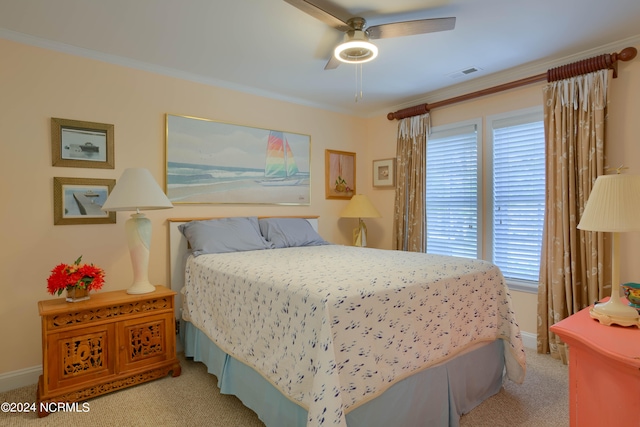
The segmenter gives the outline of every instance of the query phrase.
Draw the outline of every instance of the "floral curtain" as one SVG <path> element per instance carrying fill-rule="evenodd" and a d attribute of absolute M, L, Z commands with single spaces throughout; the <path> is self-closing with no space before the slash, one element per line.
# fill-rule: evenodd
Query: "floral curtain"
<path fill-rule="evenodd" d="M 605 159 L 604 155 L 605 131 L 608 98 L 607 94 L 612 76 L 611 69 L 596 72 L 550 83 L 543 88 L 546 147 L 546 207 L 541 259 L 540 282 L 538 290 L 538 309 L 537 352 L 549 354 L 567 363 L 567 350 L 559 338 L 549 330 L 549 326 L 577 312 L 606 295 L 605 288 L 611 287 L 610 243 L 603 233 L 581 231 L 576 228 L 596 177 L 604 173 Z"/>
<path fill-rule="evenodd" d="M 404 118 L 399 122 L 397 140 L 396 163 L 396 186 L 393 235 L 394 249 L 409 251 L 422 252 L 426 251 L 426 220 L 425 215 L 426 205 L 426 155 L 427 135 L 429 131 L 429 114 Z"/>

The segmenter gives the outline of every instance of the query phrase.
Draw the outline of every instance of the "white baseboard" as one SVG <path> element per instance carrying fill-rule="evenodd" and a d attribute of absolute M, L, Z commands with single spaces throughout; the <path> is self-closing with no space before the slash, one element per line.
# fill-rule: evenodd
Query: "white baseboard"
<path fill-rule="evenodd" d="M 537 334 L 532 333 L 523 331 L 521 331 L 522 338 L 524 347 L 532 349 L 537 349 Z"/>
<path fill-rule="evenodd" d="M 38 365 L 30 368 L 26 368 L 2 374 L 0 374 L 0 392 L 4 392 L 18 388 L 19 388 L 37 383 L 40 375 L 42 375 L 42 365 Z"/>

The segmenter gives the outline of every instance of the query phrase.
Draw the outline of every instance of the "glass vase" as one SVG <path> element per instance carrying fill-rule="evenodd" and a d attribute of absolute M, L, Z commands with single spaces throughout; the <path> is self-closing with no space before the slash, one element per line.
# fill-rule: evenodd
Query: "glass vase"
<path fill-rule="evenodd" d="M 66 302 L 77 302 L 87 300 L 89 299 L 89 290 L 82 288 L 72 287 L 66 288 Z"/>

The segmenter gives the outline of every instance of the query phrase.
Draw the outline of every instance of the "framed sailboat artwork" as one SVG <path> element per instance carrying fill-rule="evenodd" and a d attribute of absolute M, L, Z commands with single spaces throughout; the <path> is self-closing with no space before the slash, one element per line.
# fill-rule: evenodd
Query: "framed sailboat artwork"
<path fill-rule="evenodd" d="M 205 119 L 166 114 L 166 194 L 172 203 L 231 203 L 305 205 L 310 205 L 310 135 L 237 125 Z"/>

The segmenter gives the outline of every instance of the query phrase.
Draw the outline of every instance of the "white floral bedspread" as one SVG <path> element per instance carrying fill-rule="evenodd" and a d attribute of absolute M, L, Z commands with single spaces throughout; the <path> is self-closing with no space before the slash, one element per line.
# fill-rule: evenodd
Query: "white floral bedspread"
<path fill-rule="evenodd" d="M 184 316 L 225 351 L 258 371 L 284 394 L 308 410 L 308 426 L 337 425 L 346 426 L 345 413 L 378 395 L 399 380 L 457 354 L 477 342 L 504 339 L 507 374 L 512 381 L 522 383 L 525 373 L 525 352 L 503 276 L 497 267 L 485 261 L 406 252 L 330 245 L 207 255 L 189 258 L 186 269 Z"/>

